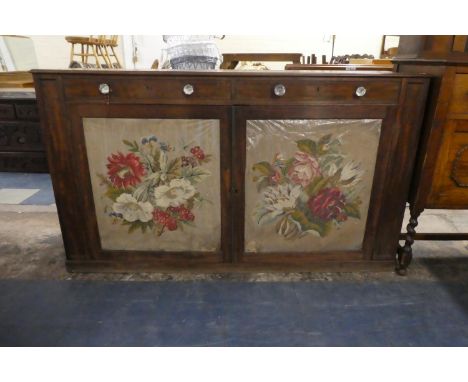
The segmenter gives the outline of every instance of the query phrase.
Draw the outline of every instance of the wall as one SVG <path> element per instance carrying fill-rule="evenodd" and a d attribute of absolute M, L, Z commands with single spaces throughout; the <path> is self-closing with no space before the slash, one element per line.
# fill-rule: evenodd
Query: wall
<path fill-rule="evenodd" d="M 332 45 L 331 43 L 331 35 L 312 34 L 295 36 L 291 35 L 228 35 L 222 40 L 216 40 L 220 53 L 249 52 L 281 52 L 302 53 L 306 55 L 316 54 L 320 63 L 322 53 L 326 55 L 328 61 L 331 56 Z M 127 68 L 149 68 L 154 60 L 161 58 L 161 50 L 164 46 L 162 35 L 146 36 L 140 35 L 138 36 L 124 36 L 123 40 L 125 47 L 125 60 Z M 379 55 L 382 36 L 377 34 L 369 34 L 363 35 L 349 34 L 349 35 L 336 35 L 334 55 L 353 54 L 373 54 L 377 59 Z M 136 46 L 138 59 L 137 63 L 132 63 L 132 46 Z M 281 64 L 278 68 L 282 68 L 285 64 Z"/>
<path fill-rule="evenodd" d="M 329 60 L 331 53 L 331 35 L 313 34 L 309 35 L 228 35 L 222 40 L 216 40 L 218 46 L 221 53 L 243 52 L 295 52 L 309 55 L 314 52 L 320 60 L 321 54 L 326 54 Z M 120 37 L 117 53 L 120 58 L 124 58 L 124 66 L 129 69 L 135 68 L 144 69 L 150 68 L 154 60 L 161 58 L 161 49 L 165 46 L 161 35 L 142 35 L 130 36 Z M 39 68 L 67 68 L 70 60 L 70 45 L 65 40 L 65 36 L 61 35 L 46 36 L 42 35 L 31 35 L 37 56 L 37 64 Z M 362 54 L 367 53 L 378 57 L 380 51 L 381 35 L 374 34 L 358 35 L 349 34 L 347 35 L 337 35 L 335 43 L 335 55 L 351 54 L 356 53 Z M 132 49 L 136 45 L 138 62 L 132 63 L 133 55 Z M 282 63 L 279 68 L 283 67 Z"/>

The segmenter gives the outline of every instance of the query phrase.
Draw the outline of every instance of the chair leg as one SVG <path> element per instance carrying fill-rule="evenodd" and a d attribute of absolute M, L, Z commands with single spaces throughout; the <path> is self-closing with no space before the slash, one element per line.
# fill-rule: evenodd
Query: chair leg
<path fill-rule="evenodd" d="M 107 53 L 107 51 L 104 45 L 98 45 L 97 48 L 99 50 L 100 54 L 103 58 L 107 65 L 108 69 L 112 69 L 112 66 L 111 61 Z"/>
<path fill-rule="evenodd" d="M 111 46 L 112 55 L 114 56 L 118 66 L 118 68 L 122 68 L 122 67 L 118 58 L 116 54 L 115 53 L 114 48 L 115 47 Z"/>
<path fill-rule="evenodd" d="M 93 45 L 91 45 L 92 53 L 95 59 L 97 68 L 101 68 L 101 67 L 98 56 L 96 52 L 96 47 Z"/>
<path fill-rule="evenodd" d="M 74 59 L 74 43 L 71 43 L 70 61 L 70 66 L 73 63 Z"/>

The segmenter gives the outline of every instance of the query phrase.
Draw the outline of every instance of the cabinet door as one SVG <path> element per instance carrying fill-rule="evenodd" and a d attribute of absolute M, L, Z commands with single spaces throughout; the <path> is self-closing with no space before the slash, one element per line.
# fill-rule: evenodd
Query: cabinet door
<path fill-rule="evenodd" d="M 236 255 L 238 260 L 254 263 L 289 263 L 314 261 L 341 260 L 351 261 L 369 259 L 372 255 L 380 204 L 379 200 L 385 175 L 384 170 L 389 162 L 391 148 L 396 142 L 396 129 L 392 132 L 392 122 L 385 107 L 323 107 L 241 107 L 236 110 L 235 140 L 237 144 L 233 162 L 237 169 L 234 180 L 236 203 L 244 208 L 235 208 Z M 388 149 L 378 148 L 384 141 Z"/>
<path fill-rule="evenodd" d="M 134 267 L 144 264 L 180 265 L 221 262 L 228 259 L 229 222 L 228 218 L 230 181 L 229 110 L 222 107 L 116 105 L 74 105 L 72 109 L 71 145 L 79 149 L 68 152 L 73 155 L 72 170 L 76 175 L 75 205 L 64 208 L 76 208 L 77 220 L 81 217 L 84 223 L 74 229 L 81 229 L 87 244 L 79 251 L 68 251 L 72 260 L 90 260 L 111 261 L 114 268 L 119 261 L 132 263 Z"/>

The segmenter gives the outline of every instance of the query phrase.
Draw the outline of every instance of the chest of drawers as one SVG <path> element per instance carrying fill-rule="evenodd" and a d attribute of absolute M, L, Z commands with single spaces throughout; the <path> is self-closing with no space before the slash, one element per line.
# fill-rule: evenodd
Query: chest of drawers
<path fill-rule="evenodd" d="M 47 163 L 41 133 L 38 112 L 34 92 L 15 90 L 9 91 L 0 91 L 0 171 L 29 172 L 47 172 Z"/>
<path fill-rule="evenodd" d="M 221 71 L 199 72 L 162 71 L 142 72 L 112 71 L 33 71 L 52 178 L 67 257 L 67 266 L 71 271 L 182 270 L 295 270 L 391 267 L 394 263 L 429 81 L 426 76 L 373 73 L 243 72 Z"/>

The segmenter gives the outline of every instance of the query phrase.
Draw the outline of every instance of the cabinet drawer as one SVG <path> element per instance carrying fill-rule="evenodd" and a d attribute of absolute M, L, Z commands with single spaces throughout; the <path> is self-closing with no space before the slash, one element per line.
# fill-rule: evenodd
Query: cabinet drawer
<path fill-rule="evenodd" d="M 3 120 L 8 120 L 15 119 L 15 115 L 14 106 L 11 104 L 0 104 L 0 120 L 5 119 Z"/>
<path fill-rule="evenodd" d="M 124 80 L 116 78 L 76 79 L 64 79 L 64 87 L 65 97 L 69 99 L 74 99 L 107 100 L 107 96 L 100 93 L 99 88 L 100 84 L 106 84 L 110 87 L 110 101 L 121 101 L 132 102 L 132 100 L 170 101 L 176 103 L 205 103 L 217 101 L 229 100 L 231 91 L 230 86 L 230 81 L 225 79 L 217 79 L 195 78 L 188 77 L 186 78 L 166 79 L 162 78 L 154 79 L 126 79 Z M 192 85 L 186 87 L 186 92 L 184 92 L 185 85 Z"/>
<path fill-rule="evenodd" d="M 461 113 L 468 113 L 468 74 L 456 74 L 455 79 L 450 108 L 450 113 L 458 114 Z"/>
<path fill-rule="evenodd" d="M 37 106 L 34 104 L 16 104 L 15 107 L 16 111 L 16 115 L 18 119 L 27 120 L 36 120 L 40 117 L 38 117 L 38 113 Z"/>
<path fill-rule="evenodd" d="M 451 135 L 447 137 L 442 148 L 442 152 L 439 155 L 439 161 L 443 161 L 438 164 L 440 170 L 436 172 L 436 178 L 434 179 L 433 192 L 429 197 L 428 208 L 466 208 L 468 201 L 468 120 L 451 120 L 447 127 L 452 131 Z"/>
<path fill-rule="evenodd" d="M 31 151 L 44 150 L 43 143 L 42 144 L 40 124 L 33 122 L 19 122 L 14 121 L 10 122 L 0 122 L 0 151 Z"/>
<path fill-rule="evenodd" d="M 393 104 L 398 102 L 400 84 L 399 80 L 377 81 L 342 80 L 338 82 L 333 82 L 328 80 L 272 79 L 257 79 L 255 80 L 241 80 L 236 82 L 234 92 L 235 101 L 255 103 L 273 102 L 284 103 L 292 102 L 303 103 L 376 103 Z M 283 85 L 285 91 L 284 95 L 275 95 L 275 87 L 278 85 Z M 357 89 L 362 87 L 365 88 L 365 94 L 360 96 L 356 94 Z"/>

